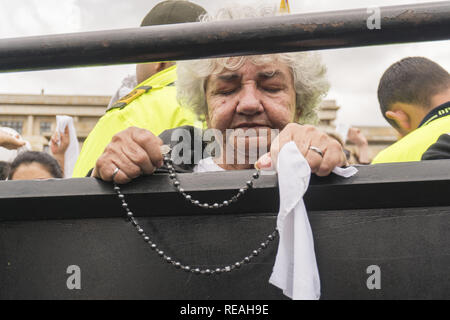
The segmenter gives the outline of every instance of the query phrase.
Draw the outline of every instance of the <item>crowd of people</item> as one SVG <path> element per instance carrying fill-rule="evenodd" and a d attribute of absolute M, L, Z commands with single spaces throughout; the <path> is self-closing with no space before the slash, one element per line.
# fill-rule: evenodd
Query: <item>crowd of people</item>
<path fill-rule="evenodd" d="M 45 152 L 35 151 L 31 151 L 29 147 L 21 150 L 27 143 L 18 133 L 0 128 L 0 147 L 7 150 L 15 151 L 19 149 L 14 155 L 11 161 L 0 161 L 0 180 L 28 180 L 39 179 L 64 178 L 65 153 L 69 145 L 69 132 L 67 127 L 61 135 L 57 130 L 53 135 L 50 142 L 51 154 Z"/>
<path fill-rule="evenodd" d="M 367 140 L 358 128 L 349 128 L 346 140 L 339 133 L 320 130 L 317 126 L 317 107 L 329 89 L 325 66 L 317 53 L 307 52 L 286 53 L 172 62 L 168 61 L 136 65 L 136 76 L 127 78 L 112 99 L 105 114 L 100 119 L 85 141 L 73 171 L 73 177 L 93 177 L 118 183 L 126 183 L 141 175 L 164 169 L 162 145 L 167 145 L 172 151 L 172 158 L 181 141 L 188 142 L 179 158 L 173 165 L 179 172 L 198 172 L 260 168 L 276 168 L 278 151 L 287 143 L 293 142 L 309 164 L 312 172 L 320 176 L 327 176 L 335 168 L 357 163 L 362 164 L 428 160 L 450 158 L 450 74 L 443 68 L 425 57 L 407 57 L 391 65 L 384 73 L 379 83 L 378 96 L 381 112 L 392 127 L 397 130 L 401 138 L 395 143 L 378 154 L 372 161 Z M 217 14 L 209 14 L 201 7 L 188 1 L 170 0 L 160 2 L 143 19 L 141 26 L 181 23 L 198 21 L 202 23 L 214 21 L 272 16 L 278 14 L 275 8 L 256 8 L 245 6 L 229 6 L 219 10 Z M 0 161 L 0 180 L 62 178 L 64 170 L 64 155 L 69 142 L 69 131 L 52 137 L 51 155 L 42 152 L 26 151 L 21 153 L 10 163 Z M 0 131 L 0 146 L 9 149 L 17 149 L 25 144 L 21 139 Z M 244 148 L 244 156 L 240 158 L 240 146 Z"/>

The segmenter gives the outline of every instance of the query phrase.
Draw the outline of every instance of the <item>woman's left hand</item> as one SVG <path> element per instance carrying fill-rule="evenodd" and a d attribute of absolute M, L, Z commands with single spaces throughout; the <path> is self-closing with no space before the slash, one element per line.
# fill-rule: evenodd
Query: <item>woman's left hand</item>
<path fill-rule="evenodd" d="M 311 169 L 311 171 L 319 176 L 328 176 L 335 167 L 347 165 L 347 161 L 342 147 L 340 143 L 323 132 L 311 125 L 303 125 L 291 123 L 286 126 L 274 140 L 271 145 L 270 152 L 264 155 L 257 161 L 256 165 L 260 168 L 276 168 L 276 162 L 278 157 L 278 153 L 285 144 L 291 141 L 295 142 L 298 149 L 306 159 Z"/>

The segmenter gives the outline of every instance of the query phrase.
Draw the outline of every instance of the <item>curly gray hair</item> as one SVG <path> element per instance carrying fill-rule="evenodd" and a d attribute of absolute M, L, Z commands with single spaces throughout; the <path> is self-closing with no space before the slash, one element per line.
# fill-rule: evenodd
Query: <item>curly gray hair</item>
<path fill-rule="evenodd" d="M 178 79 L 176 83 L 178 101 L 183 105 L 191 108 L 199 115 L 207 114 L 207 109 L 205 93 L 205 83 L 210 75 L 221 73 L 224 69 L 237 70 L 249 60 L 256 65 L 261 65 L 273 62 L 285 63 L 292 72 L 296 94 L 296 109 L 300 114 L 299 123 L 317 124 L 318 118 L 315 109 L 329 90 L 329 84 L 326 78 L 326 67 L 322 64 L 320 54 L 308 52 L 295 52 L 287 53 L 236 57 L 195 60 L 179 62 L 177 69 Z M 243 18 L 253 18 L 277 15 L 276 7 L 256 7 L 237 5 L 233 5 L 222 9 L 214 16 L 207 14 L 201 18 L 201 22 L 242 19 Z"/>

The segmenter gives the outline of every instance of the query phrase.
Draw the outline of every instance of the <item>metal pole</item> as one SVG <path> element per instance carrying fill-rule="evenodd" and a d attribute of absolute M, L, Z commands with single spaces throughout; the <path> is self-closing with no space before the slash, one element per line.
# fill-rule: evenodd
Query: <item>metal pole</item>
<path fill-rule="evenodd" d="M 380 29 L 369 29 L 367 21 L 373 13 L 365 9 L 290 15 L 255 19 L 248 19 L 220 22 L 179 24 L 104 31 L 4 39 L 0 39 L 0 72 L 6 72 L 134 63 L 169 60 L 184 60 L 189 59 L 313 50 L 387 44 L 450 39 L 450 1 L 397 6 L 381 7 Z"/>

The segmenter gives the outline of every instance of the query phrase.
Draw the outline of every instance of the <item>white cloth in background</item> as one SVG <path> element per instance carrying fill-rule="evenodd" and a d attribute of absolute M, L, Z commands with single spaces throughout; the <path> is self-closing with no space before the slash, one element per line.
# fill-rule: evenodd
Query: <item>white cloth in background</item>
<path fill-rule="evenodd" d="M 295 300 L 315 300 L 320 298 L 320 279 L 315 256 L 313 236 L 303 200 L 304 195 L 309 185 L 311 171 L 307 161 L 292 141 L 283 146 L 278 157 L 277 167 L 280 198 L 280 208 L 277 219 L 277 225 L 280 239 L 274 267 L 269 282 L 283 290 L 285 295 Z M 353 167 L 346 168 L 335 168 L 334 173 L 347 177 L 354 175 L 358 171 Z"/>
<path fill-rule="evenodd" d="M 25 140 L 25 145 L 19 148 L 14 150 L 10 150 L 6 148 L 0 146 L 0 161 L 11 162 L 15 159 L 17 155 L 23 152 L 31 150 L 31 146 L 29 142 Z M 20 140 L 24 141 L 20 134 L 15 130 L 11 128 L 7 127 L 0 127 L 0 131 L 1 130 L 19 139 Z"/>
<path fill-rule="evenodd" d="M 69 130 L 69 144 L 66 151 L 64 155 L 64 177 L 68 178 L 72 177 L 73 170 L 79 154 L 79 146 L 76 132 L 73 121 L 73 118 L 69 116 L 65 116 L 57 115 L 56 118 L 56 130 L 60 135 L 64 133 L 66 127 L 68 126 Z M 57 144 L 61 143 L 58 140 Z"/>

